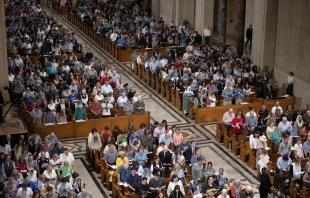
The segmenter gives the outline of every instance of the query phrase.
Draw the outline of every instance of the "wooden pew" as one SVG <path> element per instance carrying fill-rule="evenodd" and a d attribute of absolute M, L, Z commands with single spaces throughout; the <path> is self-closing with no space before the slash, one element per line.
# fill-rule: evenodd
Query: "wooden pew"
<path fill-rule="evenodd" d="M 195 116 L 195 120 L 196 124 L 205 123 L 215 122 L 222 121 L 223 116 L 225 112 L 227 112 L 229 108 L 232 108 L 235 113 L 240 109 L 244 112 L 248 112 L 248 107 L 250 106 L 254 108 L 254 109 L 258 109 L 261 107 L 262 103 L 262 101 L 258 101 L 245 105 L 238 104 L 236 105 L 222 106 L 218 106 L 210 108 L 211 107 L 201 108 L 197 108 L 196 111 Z"/>
<path fill-rule="evenodd" d="M 114 198 L 118 197 L 118 186 L 119 188 L 118 183 L 117 174 L 114 174 L 112 177 L 112 197 Z"/>
<path fill-rule="evenodd" d="M 302 198 L 309 198 L 310 196 L 310 188 L 306 188 L 304 185 L 302 188 Z"/>
<path fill-rule="evenodd" d="M 52 132 L 56 134 L 59 139 L 73 138 L 80 137 L 87 137 L 92 128 L 96 128 L 99 130 L 104 129 L 105 126 L 109 126 L 110 128 L 114 128 L 118 124 L 123 130 L 131 122 L 134 124 L 135 128 L 139 128 L 140 124 L 144 123 L 148 129 L 150 126 L 150 113 L 148 112 L 145 114 L 136 115 L 128 116 L 123 116 L 97 119 L 93 120 L 88 120 L 81 122 L 69 122 L 65 124 L 58 124 L 46 126 L 44 125 L 39 125 L 35 126 L 36 133 L 42 137 L 45 137 Z M 63 133 L 64 130 L 67 133 Z"/>
<path fill-rule="evenodd" d="M 250 168 L 252 168 L 254 171 L 256 168 L 256 157 L 257 149 L 251 149 L 250 151 L 249 160 L 248 164 Z"/>
<path fill-rule="evenodd" d="M 244 162 L 246 162 L 247 157 L 250 155 L 251 149 L 250 151 L 249 141 L 242 141 L 240 147 L 240 160 Z"/>
<path fill-rule="evenodd" d="M 176 106 L 176 89 L 175 88 L 171 88 L 171 101 L 172 105 Z"/>
<path fill-rule="evenodd" d="M 194 104 L 190 102 L 189 105 L 188 118 L 192 119 L 193 121 L 195 113 L 195 109 Z"/>
<path fill-rule="evenodd" d="M 169 82 L 165 84 L 167 85 L 165 87 L 166 91 L 166 99 L 169 103 L 171 100 L 171 90 L 172 92 L 171 88 L 172 90 L 171 83 Z"/>
<path fill-rule="evenodd" d="M 216 127 L 216 140 L 221 143 L 223 142 L 225 128 L 224 127 L 224 123 L 222 122 L 217 122 Z"/>
<path fill-rule="evenodd" d="M 157 77 L 155 77 L 156 87 L 156 91 L 157 93 L 161 93 L 161 88 L 162 90 L 161 84 L 162 86 L 161 82 L 161 78 Z"/>
<path fill-rule="evenodd" d="M 223 146 L 228 149 L 229 147 L 229 143 L 233 144 L 232 143 L 232 135 L 233 137 L 232 129 L 224 131 L 224 137 Z"/>
<path fill-rule="evenodd" d="M 242 135 L 238 135 L 238 136 L 234 134 L 232 134 L 232 145 L 231 149 L 232 148 L 231 152 L 235 155 L 238 155 L 240 152 L 241 147 L 241 143 L 243 140 L 244 142 L 243 137 Z"/>

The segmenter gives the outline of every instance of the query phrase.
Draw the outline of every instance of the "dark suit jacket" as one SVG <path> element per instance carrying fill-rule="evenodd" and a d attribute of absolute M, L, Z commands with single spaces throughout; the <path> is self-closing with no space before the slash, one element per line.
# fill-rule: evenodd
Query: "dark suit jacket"
<path fill-rule="evenodd" d="M 164 155 L 164 151 L 161 151 L 158 156 L 159 156 L 160 160 L 164 165 L 164 163 L 167 164 L 172 164 L 172 153 L 171 155 L 170 151 L 168 151 L 165 153 L 165 157 Z"/>
<path fill-rule="evenodd" d="M 186 160 L 189 161 L 189 164 L 193 155 L 192 152 L 193 154 L 192 147 L 191 145 L 190 147 L 188 147 L 186 151 L 186 155 L 184 156 L 186 156 Z M 196 148 L 195 146 L 195 153 L 198 149 L 197 146 Z"/>
<path fill-rule="evenodd" d="M 264 90 L 264 97 L 265 99 L 267 95 L 269 98 L 271 98 L 271 85 L 270 87 L 270 91 L 267 85 L 266 87 L 265 85 Z"/>
<path fill-rule="evenodd" d="M 251 39 L 252 39 L 252 35 L 253 29 L 248 28 L 246 31 L 246 38 Z"/>

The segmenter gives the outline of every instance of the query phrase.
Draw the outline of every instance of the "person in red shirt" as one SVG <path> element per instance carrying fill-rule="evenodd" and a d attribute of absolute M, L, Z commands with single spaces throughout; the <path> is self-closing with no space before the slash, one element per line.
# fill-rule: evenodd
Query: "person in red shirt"
<path fill-rule="evenodd" d="M 183 67 L 184 67 L 184 63 L 179 59 L 178 58 L 175 64 L 174 63 L 174 68 L 177 69 L 182 66 Z"/>
<path fill-rule="evenodd" d="M 103 145 L 103 149 L 105 147 L 112 138 L 112 134 L 109 127 L 107 125 L 102 132 L 101 135 Z"/>
<path fill-rule="evenodd" d="M 235 118 L 232 119 L 232 121 L 233 133 L 237 135 L 241 135 L 243 131 L 243 127 L 244 123 L 245 123 L 243 118 L 242 118 L 240 113 L 238 113 Z"/>

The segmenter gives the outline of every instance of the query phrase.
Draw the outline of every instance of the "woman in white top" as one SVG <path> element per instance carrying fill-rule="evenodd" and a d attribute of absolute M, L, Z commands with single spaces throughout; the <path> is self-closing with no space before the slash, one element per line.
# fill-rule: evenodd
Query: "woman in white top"
<path fill-rule="evenodd" d="M 304 154 L 303 147 L 302 143 L 301 138 L 297 138 L 297 141 L 293 148 L 294 148 L 295 157 L 298 158 L 304 158 Z"/>
<path fill-rule="evenodd" d="M 250 96 L 251 90 L 250 86 L 248 85 L 250 84 L 245 84 L 245 86 L 243 90 L 245 95 L 246 96 Z"/>
<path fill-rule="evenodd" d="M 292 163 L 293 171 L 293 175 L 294 179 L 301 179 L 301 166 L 300 162 L 301 162 L 300 158 L 296 158 L 294 163 Z"/>
<path fill-rule="evenodd" d="M 95 87 L 93 89 L 92 96 L 96 96 L 99 90 L 100 92 L 101 90 L 100 83 L 97 83 Z"/>
<path fill-rule="evenodd" d="M 96 150 L 100 150 L 102 146 L 102 144 L 100 136 L 96 131 L 92 136 L 92 139 L 90 143 L 90 149 L 94 151 L 95 152 Z"/>
<path fill-rule="evenodd" d="M 47 104 L 48 108 L 49 109 L 50 109 L 54 115 L 55 117 L 56 115 L 56 106 L 53 100 L 51 99 L 49 102 L 48 106 Z"/>
<path fill-rule="evenodd" d="M 46 169 L 43 173 L 43 176 L 44 174 L 45 178 L 49 178 L 52 184 L 55 185 L 56 183 L 57 176 L 56 172 L 52 167 L 52 165 L 48 165 Z"/>
<path fill-rule="evenodd" d="M 259 140 L 259 133 L 256 131 L 254 131 L 252 135 L 251 134 L 249 139 L 250 143 L 250 148 L 253 149 L 257 149 L 257 147 Z"/>
<path fill-rule="evenodd" d="M 100 92 L 102 91 L 98 91 L 96 97 L 95 95 L 95 99 L 96 99 L 100 102 L 104 100 L 104 97 L 102 93 Z"/>
<path fill-rule="evenodd" d="M 170 180 L 167 190 L 167 194 L 169 198 L 171 192 L 174 190 L 176 185 L 179 185 L 180 186 L 180 190 L 183 194 L 184 196 L 185 194 L 184 187 L 182 183 L 179 179 L 177 175 L 173 175 L 171 181 Z"/>
<path fill-rule="evenodd" d="M 304 123 L 302 116 L 303 115 L 298 115 L 294 124 L 294 125 L 297 129 L 297 133 L 298 137 L 300 134 L 301 136 L 302 130 Z"/>
<path fill-rule="evenodd" d="M 53 157 L 49 160 L 49 164 L 51 165 L 54 170 L 57 170 L 58 168 L 61 164 L 60 159 L 59 161 L 59 157 L 57 153 L 53 154 Z"/>
<path fill-rule="evenodd" d="M 85 89 L 83 89 L 82 91 L 82 95 L 81 93 L 80 98 L 82 101 L 83 106 L 88 106 L 88 101 L 89 103 L 88 98 L 88 94 L 87 94 Z"/>
<path fill-rule="evenodd" d="M 293 90 L 294 78 L 294 74 L 291 70 L 291 72 L 289 72 L 289 77 L 288 75 L 287 81 L 286 94 L 290 96 L 293 96 Z"/>
<path fill-rule="evenodd" d="M 271 140 L 271 134 L 270 136 L 271 132 L 273 132 L 275 128 L 274 124 L 274 120 L 273 119 L 269 119 L 268 121 L 268 125 L 266 129 L 266 134 L 269 140 L 270 138 Z"/>

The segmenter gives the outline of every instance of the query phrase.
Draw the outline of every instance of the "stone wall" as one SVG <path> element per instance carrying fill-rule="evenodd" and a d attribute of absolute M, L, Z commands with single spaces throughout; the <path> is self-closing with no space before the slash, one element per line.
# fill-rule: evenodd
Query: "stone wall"
<path fill-rule="evenodd" d="M 309 53 L 310 39 L 310 20 L 309 22 L 310 14 L 310 0 L 279 0 L 279 7 L 277 31 L 274 72 L 275 79 L 283 86 L 286 81 L 287 76 L 290 71 L 294 71 L 295 75 L 294 94 L 300 98 L 299 105 L 304 108 L 309 107 L 310 101 L 310 65 L 309 67 L 310 59 Z"/>

